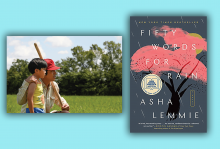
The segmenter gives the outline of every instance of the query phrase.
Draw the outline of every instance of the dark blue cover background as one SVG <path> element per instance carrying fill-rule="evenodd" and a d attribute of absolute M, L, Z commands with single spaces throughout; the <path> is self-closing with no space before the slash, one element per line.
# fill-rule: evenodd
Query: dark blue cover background
<path fill-rule="evenodd" d="M 181 98 L 180 105 L 180 112 L 181 114 L 185 113 L 185 118 L 178 118 L 174 120 L 170 121 L 167 118 L 166 114 L 168 107 L 167 103 L 170 98 L 171 100 L 171 93 L 167 87 L 163 83 L 161 91 L 155 95 L 146 95 L 141 88 L 141 82 L 143 78 L 146 74 L 142 75 L 142 72 L 137 72 L 131 71 L 130 76 L 130 126 L 131 132 L 206 132 L 207 114 L 207 86 L 202 84 L 196 80 L 188 79 L 181 89 L 180 92 L 185 89 L 188 85 L 193 84 L 192 86 L 188 88 Z M 196 33 L 207 39 L 207 17 L 187 17 L 183 16 L 175 17 L 155 17 L 148 16 L 144 17 L 130 17 L 130 56 L 132 57 L 135 52 L 142 47 L 154 44 L 158 44 L 161 48 L 165 43 L 162 37 L 156 38 L 152 33 L 149 37 L 148 31 L 152 29 L 154 26 L 161 27 L 165 24 L 171 28 L 180 28 L 185 31 L 189 33 Z M 183 129 L 168 129 L 175 127 L 166 127 L 167 129 L 153 129 L 157 126 L 151 127 L 145 127 L 149 125 L 137 124 L 140 123 L 161 123 L 161 125 L 167 123 L 200 123 L 192 126 L 194 127 L 184 127 Z M 175 89 L 178 87 L 185 78 L 185 76 L 181 76 L 181 79 L 175 79 L 178 73 L 172 72 L 172 76 Z M 202 56 L 201 60 L 206 66 L 207 62 L 207 52 L 202 52 L 196 56 L 198 60 Z M 195 90 L 195 107 L 190 107 L 190 90 Z M 173 21 L 198 21 L 198 23 L 175 23 Z M 169 78 L 165 75 L 162 75 L 161 78 L 170 84 Z M 199 118 L 197 119 L 194 118 L 195 112 L 199 112 Z M 160 112 L 164 112 L 164 118 L 160 118 Z M 158 99 L 161 101 L 163 98 L 163 105 L 160 103 L 158 106 Z M 148 21 L 158 21 L 158 23 L 148 23 Z M 149 104 L 151 97 L 153 100 L 153 105 Z M 172 21 L 173 23 L 161 23 L 167 21 Z M 192 114 L 192 118 L 189 118 L 189 111 Z M 140 104 L 144 98 L 145 104 Z M 144 32 L 141 37 L 141 30 L 144 30 Z M 153 111 L 154 113 L 157 118 L 153 118 Z M 147 23 L 138 23 L 143 21 Z M 148 58 L 146 53 L 145 57 Z M 165 72 L 166 74 L 169 72 Z"/>

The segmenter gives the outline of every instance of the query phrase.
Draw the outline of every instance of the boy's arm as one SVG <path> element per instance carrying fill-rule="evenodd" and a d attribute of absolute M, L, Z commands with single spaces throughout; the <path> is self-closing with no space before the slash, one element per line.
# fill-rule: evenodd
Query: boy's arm
<path fill-rule="evenodd" d="M 36 86 L 36 84 L 34 83 L 32 83 L 29 85 L 27 97 L 28 105 L 30 113 L 34 113 L 33 101 L 33 97 Z"/>

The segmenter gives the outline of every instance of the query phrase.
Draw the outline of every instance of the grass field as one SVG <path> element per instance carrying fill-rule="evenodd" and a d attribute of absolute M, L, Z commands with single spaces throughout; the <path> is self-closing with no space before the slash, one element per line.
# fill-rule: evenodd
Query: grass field
<path fill-rule="evenodd" d="M 122 111 L 122 96 L 61 96 L 66 100 L 70 107 L 70 113 L 121 113 Z M 17 104 L 17 96 L 15 95 L 7 95 L 7 113 L 20 113 L 21 107 L 21 106 Z M 51 110 L 60 110 L 62 109 L 58 106 L 54 104 L 53 108 Z"/>

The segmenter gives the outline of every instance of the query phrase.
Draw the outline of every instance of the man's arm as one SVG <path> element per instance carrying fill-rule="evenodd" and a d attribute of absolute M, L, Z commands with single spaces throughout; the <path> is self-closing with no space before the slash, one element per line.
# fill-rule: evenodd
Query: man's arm
<path fill-rule="evenodd" d="M 27 91 L 29 84 L 29 83 L 33 82 L 37 83 L 37 79 L 32 75 L 33 76 L 29 76 L 26 80 L 24 80 L 22 85 L 19 89 L 17 96 L 17 103 L 20 105 L 22 105 L 26 103 L 27 101 Z"/>
<path fill-rule="evenodd" d="M 54 100 L 55 104 L 58 104 L 56 105 L 60 106 L 62 110 L 66 110 L 69 111 L 69 106 L 65 99 L 62 97 L 61 96 L 61 101 L 63 106 L 61 107 L 61 105 L 59 101 L 57 96 L 55 96 L 55 102 Z M 54 85 L 58 91 L 59 94 L 59 88 L 57 83 L 55 82 L 54 81 Z"/>
<path fill-rule="evenodd" d="M 17 103 L 20 105 L 22 105 L 26 103 L 27 102 L 27 98 L 26 95 L 27 89 L 29 85 L 29 83 L 24 80 L 22 86 L 19 88 L 17 96 Z"/>
<path fill-rule="evenodd" d="M 34 92 L 36 88 L 36 84 L 34 83 L 32 83 L 29 85 L 27 97 L 28 105 L 30 113 L 34 113 L 33 100 L 33 98 Z"/>

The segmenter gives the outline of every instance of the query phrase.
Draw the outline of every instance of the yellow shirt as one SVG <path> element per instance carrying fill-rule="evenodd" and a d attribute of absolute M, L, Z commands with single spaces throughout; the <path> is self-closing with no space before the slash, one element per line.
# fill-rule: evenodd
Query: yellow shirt
<path fill-rule="evenodd" d="M 33 107 L 35 108 L 39 108 L 44 109 L 44 97 L 42 84 L 40 83 L 41 84 L 37 84 L 33 97 Z M 28 105 L 27 103 L 27 108 L 29 108 Z"/>

